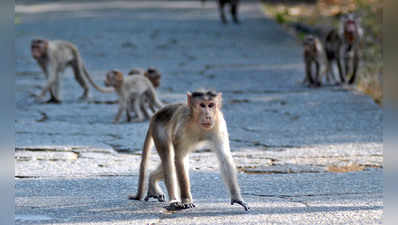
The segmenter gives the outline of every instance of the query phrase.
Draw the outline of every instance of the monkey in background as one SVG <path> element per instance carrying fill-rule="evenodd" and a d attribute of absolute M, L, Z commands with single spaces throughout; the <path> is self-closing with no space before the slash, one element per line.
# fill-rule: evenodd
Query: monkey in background
<path fill-rule="evenodd" d="M 303 43 L 304 51 L 305 74 L 306 73 L 303 83 L 309 83 L 309 86 L 314 86 L 318 87 L 321 86 L 322 75 L 326 72 L 324 70 L 326 57 L 321 43 L 319 39 L 312 35 L 307 35 L 304 39 Z M 325 74 L 328 82 L 330 82 L 330 78 L 329 74 Z M 315 65 L 315 75 L 313 69 L 313 65 Z"/>
<path fill-rule="evenodd" d="M 152 118 L 145 139 L 139 173 L 139 180 L 137 194 L 129 196 L 129 199 L 138 200 L 144 200 L 146 172 L 152 148 L 154 144 L 161 159 L 160 165 L 149 175 L 149 187 L 145 199 L 154 198 L 161 202 L 165 201 L 164 195 L 158 183 L 163 178 L 167 188 L 169 204 L 166 208 L 169 210 L 178 210 L 196 207 L 192 199 L 189 175 L 188 155 L 194 150 L 205 146 L 210 148 L 215 151 L 219 162 L 220 171 L 231 196 L 231 204 L 239 204 L 247 211 L 249 208 L 248 204 L 242 199 L 236 173 L 236 168 L 230 151 L 229 138 L 226 122 L 221 111 L 222 103 L 222 94 L 210 91 L 198 91 L 187 94 L 187 104 L 174 104 L 166 106 L 157 112 Z"/>
<path fill-rule="evenodd" d="M 119 97 L 119 106 L 118 111 L 112 123 L 118 123 L 120 119 L 123 112 L 126 112 L 127 117 L 127 121 L 138 122 L 144 121 L 145 117 L 149 118 L 153 115 L 149 110 L 147 105 L 145 104 L 145 100 L 147 100 L 150 108 L 159 109 L 163 107 L 163 105 L 157 96 L 155 89 L 150 81 L 144 76 L 128 76 L 124 77 L 120 71 L 116 70 L 111 70 L 106 74 L 106 78 L 104 82 L 106 87 L 113 87 L 112 89 L 116 92 Z M 136 114 L 137 118 L 133 120 L 130 114 L 132 104 L 133 110 Z"/>
<path fill-rule="evenodd" d="M 33 39 L 31 42 L 31 54 L 41 68 L 47 79 L 47 84 L 42 89 L 41 93 L 35 98 L 40 101 L 48 91 L 51 97 L 46 103 L 61 103 L 60 94 L 61 79 L 60 75 L 67 67 L 71 67 L 73 70 L 75 78 L 84 91 L 80 99 L 85 99 L 89 98 L 89 86 L 87 83 L 86 79 L 90 82 L 93 87 L 99 91 L 105 93 L 112 92 L 112 89 L 105 89 L 96 85 L 87 71 L 84 65 L 77 47 L 73 44 L 67 41 L 57 40 L 52 41 L 44 39 Z"/>
<path fill-rule="evenodd" d="M 222 23 L 227 24 L 228 21 L 227 21 L 224 10 L 225 5 L 228 4 L 230 5 L 230 12 L 234 23 L 239 24 L 240 22 L 238 18 L 238 12 L 239 4 L 239 0 L 217 0 L 219 13 Z M 206 0 L 201 0 L 202 4 L 203 6 Z"/>
<path fill-rule="evenodd" d="M 359 17 L 352 13 L 349 13 L 342 16 L 340 20 L 339 30 L 339 34 L 343 41 L 342 46 L 343 55 L 344 59 L 344 77 L 348 80 L 348 84 L 352 85 L 355 81 L 360 61 L 360 44 L 363 34 L 364 33 L 360 23 L 361 23 L 360 17 Z M 351 75 L 351 77 L 347 76 Z"/>
<path fill-rule="evenodd" d="M 346 82 L 345 81 L 341 60 L 341 48 L 343 44 L 343 42 L 337 30 L 336 29 L 332 29 L 327 35 L 325 41 L 325 48 L 327 59 L 327 72 L 335 81 L 335 76 L 333 68 L 333 65 L 336 64 L 338 69 L 341 84 L 342 83 Z"/>
<path fill-rule="evenodd" d="M 156 68 L 150 67 L 146 70 L 139 68 L 135 68 L 129 71 L 128 75 L 143 75 L 149 79 L 152 83 L 155 88 L 158 88 L 160 85 L 161 74 Z"/>

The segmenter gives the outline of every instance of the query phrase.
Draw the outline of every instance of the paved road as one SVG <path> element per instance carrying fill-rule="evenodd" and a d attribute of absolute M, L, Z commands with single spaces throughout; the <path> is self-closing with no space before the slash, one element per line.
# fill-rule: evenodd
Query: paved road
<path fill-rule="evenodd" d="M 231 24 L 224 26 L 219 22 L 215 2 L 207 2 L 203 8 L 199 1 L 83 1 L 17 1 L 16 51 L 17 63 L 16 122 L 16 224 L 305 224 L 381 224 L 383 211 L 382 164 L 383 155 L 382 134 L 382 111 L 371 99 L 346 88 L 330 87 L 310 89 L 299 84 L 304 75 L 300 44 L 275 23 L 265 18 L 257 1 L 242 1 L 241 14 L 242 24 L 238 26 Z M 244 197 L 253 209 L 247 214 L 237 206 L 231 206 L 217 171 L 214 155 L 206 150 L 195 152 L 191 158 L 193 187 L 192 192 L 198 208 L 171 214 L 162 208 L 163 204 L 128 201 L 125 195 L 135 192 L 140 151 L 148 122 L 111 124 L 117 105 L 108 103 L 116 99 L 115 95 L 98 93 L 93 88 L 90 103 L 77 101 L 82 92 L 69 70 L 65 75 L 63 86 L 63 105 L 36 104 L 30 96 L 31 92 L 38 93 L 45 80 L 40 70 L 30 57 L 29 41 L 36 36 L 72 41 L 79 47 L 84 61 L 97 83 L 102 84 L 106 70 L 117 68 L 126 73 L 132 68 L 154 66 L 163 73 L 159 94 L 164 102 L 185 101 L 185 92 L 202 87 L 213 88 L 224 93 L 224 110 L 229 127 L 232 152 L 240 172 L 239 177 Z"/>

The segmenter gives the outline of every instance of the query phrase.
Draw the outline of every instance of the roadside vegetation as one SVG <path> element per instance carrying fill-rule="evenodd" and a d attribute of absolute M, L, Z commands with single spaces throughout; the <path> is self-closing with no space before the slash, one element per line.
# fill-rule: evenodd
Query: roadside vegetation
<path fill-rule="evenodd" d="M 383 99 L 382 77 L 383 75 L 383 54 L 382 49 L 383 35 L 382 31 L 383 5 L 383 0 L 263 0 L 263 8 L 266 15 L 272 18 L 285 27 L 291 32 L 296 35 L 298 39 L 302 39 L 305 34 L 311 33 L 323 37 L 332 28 L 337 26 L 341 15 L 348 12 L 354 12 L 361 16 L 361 23 L 365 32 L 363 40 L 361 44 L 362 46 L 361 56 L 362 62 L 359 72 L 359 78 L 356 87 L 358 90 L 372 97 L 376 103 L 382 105 Z"/>

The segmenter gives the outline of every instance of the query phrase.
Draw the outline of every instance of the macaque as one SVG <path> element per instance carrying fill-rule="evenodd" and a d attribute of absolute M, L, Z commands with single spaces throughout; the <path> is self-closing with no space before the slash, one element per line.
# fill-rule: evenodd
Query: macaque
<path fill-rule="evenodd" d="M 340 21 L 339 33 L 343 41 L 342 51 L 343 51 L 344 62 L 345 76 L 348 80 L 348 84 L 353 84 L 355 81 L 360 59 L 359 52 L 360 54 L 360 42 L 363 35 L 363 30 L 360 24 L 360 18 L 351 13 L 343 15 Z M 351 75 L 351 77 L 347 76 Z"/>
<path fill-rule="evenodd" d="M 197 91 L 192 93 L 187 93 L 187 104 L 174 104 L 166 106 L 157 112 L 152 118 L 145 139 L 139 173 L 139 180 L 137 194 L 129 196 L 129 199 L 138 200 L 144 200 L 146 172 L 147 169 L 152 147 L 155 146 L 161 160 L 160 165 L 149 175 L 149 187 L 144 201 L 154 198 L 161 202 L 165 202 L 165 197 L 160 187 L 158 182 L 163 179 L 167 188 L 169 204 L 165 209 L 172 210 L 178 210 L 196 207 L 192 199 L 189 175 L 188 154 L 197 148 L 208 147 L 215 151 L 220 164 L 219 166 L 226 185 L 229 190 L 231 198 L 231 204 L 236 203 L 240 205 L 247 211 L 250 207 L 242 198 L 236 172 L 236 168 L 230 151 L 229 138 L 226 122 L 221 111 L 222 101 L 222 94 L 209 91 Z"/>
<path fill-rule="evenodd" d="M 227 20 L 224 12 L 224 8 L 226 4 L 230 4 L 230 12 L 234 23 L 239 24 L 238 14 L 239 0 L 218 0 L 218 7 L 220 15 L 221 20 L 225 25 L 227 22 Z M 203 6 L 206 0 L 201 0 Z"/>
<path fill-rule="evenodd" d="M 334 63 L 337 64 L 339 75 L 342 84 L 343 83 L 345 82 L 345 78 L 343 72 L 341 61 L 341 52 L 342 40 L 337 30 L 333 28 L 327 35 L 325 41 L 325 48 L 327 60 L 327 75 L 331 76 L 335 81 L 335 77 L 333 67 Z"/>
<path fill-rule="evenodd" d="M 112 92 L 112 89 L 102 88 L 96 85 L 87 71 L 84 65 L 77 47 L 71 43 L 66 41 L 56 40 L 53 41 L 44 39 L 33 39 L 31 42 L 31 52 L 32 56 L 37 62 L 43 71 L 47 79 L 47 83 L 43 88 L 40 94 L 36 97 L 38 101 L 43 98 L 48 91 L 51 97 L 46 103 L 61 103 L 60 94 L 61 79 L 60 75 L 67 67 L 71 67 L 73 70 L 75 78 L 84 91 L 80 99 L 85 99 L 89 98 L 89 86 L 87 83 L 87 79 L 93 87 L 99 91 L 106 93 L 108 92 Z"/>
<path fill-rule="evenodd" d="M 309 82 L 310 87 L 311 86 L 321 86 L 321 72 L 323 75 L 323 69 L 325 62 L 325 56 L 324 52 L 323 47 L 319 39 L 311 35 L 309 35 L 304 38 L 303 46 L 304 44 L 304 54 L 305 70 L 306 74 L 304 82 L 305 83 Z M 315 66 L 315 75 L 314 77 L 313 70 L 313 63 Z M 329 76 L 327 76 L 327 80 L 329 81 Z"/>
<path fill-rule="evenodd" d="M 143 102 L 146 98 L 151 108 L 162 108 L 163 104 L 161 102 L 158 98 L 155 90 L 151 82 L 144 76 L 128 76 L 124 77 L 120 71 L 116 70 L 111 70 L 106 74 L 106 78 L 104 83 L 106 87 L 113 87 L 119 97 L 119 106 L 118 111 L 112 123 L 119 123 L 122 113 L 126 110 L 127 117 L 127 121 L 140 122 L 145 120 L 144 113 L 147 118 L 152 117 L 152 114 Z M 130 115 L 131 103 L 135 113 L 137 117 L 133 121 Z"/>
<path fill-rule="evenodd" d="M 138 68 L 135 68 L 131 70 L 128 74 L 129 75 L 143 75 L 147 77 L 152 83 L 155 88 L 157 88 L 160 86 L 160 82 L 161 76 L 160 72 L 156 69 L 152 67 L 149 67 L 146 71 L 142 69 Z"/>

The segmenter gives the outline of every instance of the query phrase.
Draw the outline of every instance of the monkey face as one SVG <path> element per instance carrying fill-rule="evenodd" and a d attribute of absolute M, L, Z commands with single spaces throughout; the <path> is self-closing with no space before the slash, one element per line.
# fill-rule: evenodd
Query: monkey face
<path fill-rule="evenodd" d="M 200 101 L 196 103 L 195 107 L 195 111 L 198 113 L 200 126 L 205 129 L 211 129 L 214 127 L 216 119 L 216 115 L 217 107 L 216 102 L 212 101 Z"/>
<path fill-rule="evenodd" d="M 161 75 L 155 68 L 149 67 L 151 68 L 148 68 L 146 72 L 144 74 L 152 83 L 155 88 L 159 87 L 160 83 Z"/>
<path fill-rule="evenodd" d="M 33 39 L 31 43 L 31 53 L 33 58 L 37 60 L 44 59 L 48 56 L 47 55 L 48 41 L 47 40 L 37 39 Z"/>
<path fill-rule="evenodd" d="M 188 94 L 188 103 L 191 107 L 195 121 L 199 124 L 201 128 L 208 130 L 214 128 L 215 125 L 218 119 L 217 116 L 218 111 L 221 110 L 221 93 L 216 95 L 211 92 L 204 93 L 198 92 L 194 92 L 192 95 Z"/>
<path fill-rule="evenodd" d="M 107 87 L 117 87 L 121 86 L 121 85 L 123 81 L 123 74 L 119 71 L 115 70 L 111 70 L 106 74 L 106 78 L 104 82 L 104 85 Z"/>

